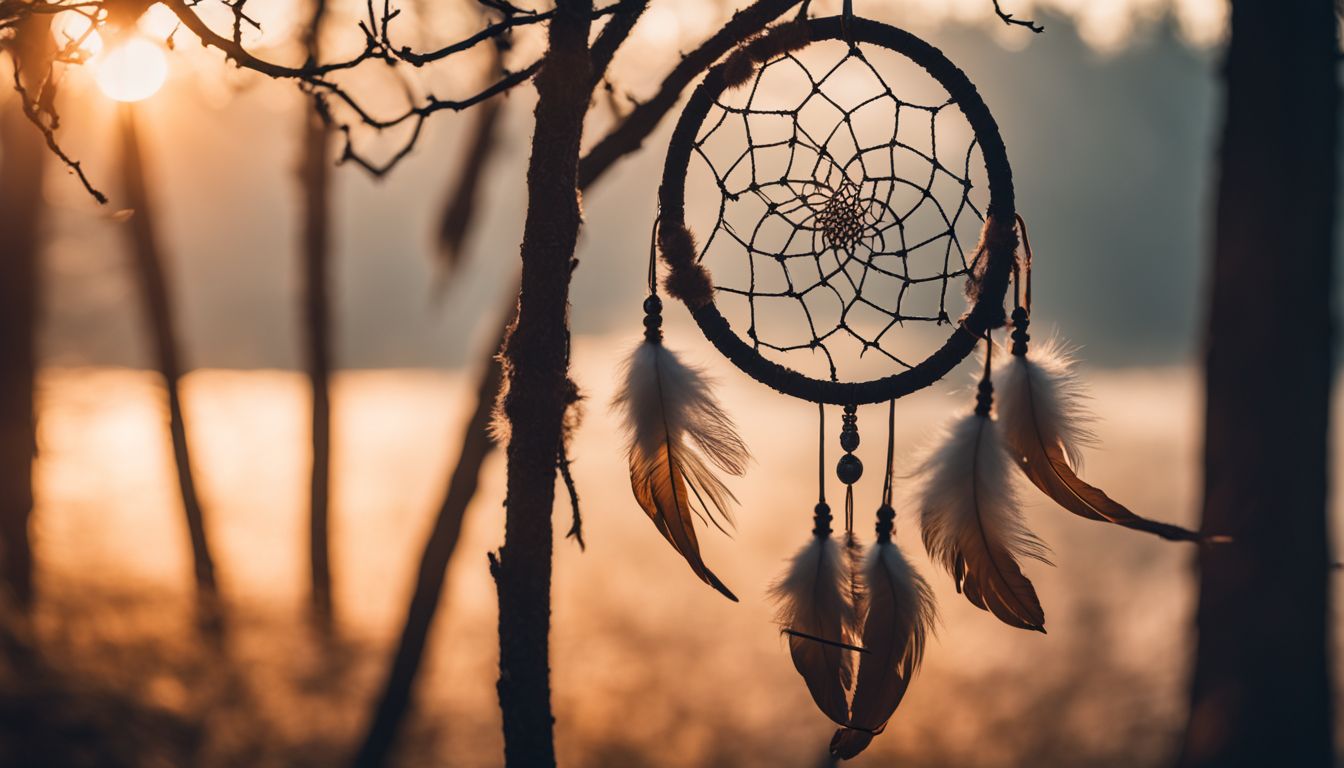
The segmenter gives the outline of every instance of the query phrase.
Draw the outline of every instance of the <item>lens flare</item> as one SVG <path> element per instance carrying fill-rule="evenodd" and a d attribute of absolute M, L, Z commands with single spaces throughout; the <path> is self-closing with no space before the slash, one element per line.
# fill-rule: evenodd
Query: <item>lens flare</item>
<path fill-rule="evenodd" d="M 139 37 L 132 37 L 106 51 L 93 62 L 97 86 L 108 98 L 123 102 L 133 102 L 145 99 L 155 94 L 164 84 L 167 74 L 167 62 L 164 52 L 158 45 Z"/>

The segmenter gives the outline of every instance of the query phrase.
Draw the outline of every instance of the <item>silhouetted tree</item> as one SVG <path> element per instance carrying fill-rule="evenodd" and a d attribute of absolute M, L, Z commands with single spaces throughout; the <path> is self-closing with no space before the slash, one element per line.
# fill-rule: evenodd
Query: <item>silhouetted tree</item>
<path fill-rule="evenodd" d="M 22 609 L 30 606 L 34 598 L 33 558 L 28 527 L 33 505 L 32 463 L 36 448 L 34 388 L 37 365 L 37 330 L 41 293 L 39 261 L 44 210 L 42 188 L 46 157 L 42 136 L 28 121 L 21 98 L 10 98 L 0 112 L 0 571 L 5 589 Z M 48 72 L 53 49 L 47 18 L 33 17 L 22 23 L 7 46 L 25 86 L 32 93 L 39 92 Z"/>
<path fill-rule="evenodd" d="M 1330 563 L 1327 517 L 1330 404 L 1335 316 L 1332 296 L 1338 129 L 1338 45 L 1332 0 L 1233 0 L 1218 180 L 1207 341 L 1204 530 L 1232 535 L 1235 542 L 1201 549 L 1197 655 L 1193 681 L 1191 715 L 1180 762 L 1187 768 L 1251 766 L 1328 766 L 1334 764 L 1330 614 Z"/>
<path fill-rule="evenodd" d="M 310 543 L 310 596 L 313 618 L 322 629 L 330 631 L 334 617 L 329 541 L 331 434 L 330 375 L 331 370 L 330 307 L 330 156 L 334 135 L 330 123 L 310 109 L 303 112 L 302 155 L 300 170 L 303 215 L 302 242 L 302 262 L 304 357 L 311 393 Z M 310 59 L 316 61 L 320 53 L 320 37 L 326 12 L 326 0 L 314 0 L 313 12 L 305 34 L 305 44 Z"/>
<path fill-rule="evenodd" d="M 218 589 L 202 509 L 197 493 L 179 387 L 183 369 L 180 360 L 168 278 L 156 234 L 154 211 L 146 179 L 147 175 L 138 132 L 134 104 L 122 106 L 120 134 L 123 191 L 133 214 L 127 223 L 126 228 L 147 331 L 152 343 L 152 356 L 166 388 L 170 433 L 176 474 L 191 546 L 194 573 L 202 619 L 212 624 L 219 619 Z"/>

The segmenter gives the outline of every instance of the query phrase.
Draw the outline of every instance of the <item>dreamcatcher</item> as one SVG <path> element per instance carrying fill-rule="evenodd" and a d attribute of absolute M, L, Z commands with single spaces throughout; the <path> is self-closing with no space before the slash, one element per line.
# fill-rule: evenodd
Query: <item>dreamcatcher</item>
<path fill-rule="evenodd" d="M 1022 563 L 1045 558 L 1046 548 L 1025 526 L 1012 487 L 1013 464 L 1039 489 L 1072 513 L 1180 540 L 1199 540 L 1199 534 L 1139 517 L 1078 477 L 1079 449 L 1090 440 L 1069 358 L 1053 345 L 1028 355 L 1032 259 L 1025 226 L 1015 212 L 1010 166 L 994 120 L 972 83 L 940 51 L 904 30 L 847 15 L 787 23 L 747 42 L 708 72 L 686 105 L 671 140 L 661 186 L 654 241 L 669 269 L 666 291 L 686 304 L 708 340 L 742 371 L 782 393 L 817 404 L 820 424 L 819 489 L 811 538 L 772 589 L 794 664 L 822 713 L 840 726 L 830 746 L 835 756 L 853 757 L 884 729 L 918 667 L 935 612 L 931 592 L 893 540 L 894 401 L 941 379 L 983 342 L 983 370 L 972 411 L 952 423 L 939 446 L 919 466 L 915 510 L 925 547 L 970 602 L 1013 627 L 1044 632 L 1044 612 Z M 642 344 L 633 352 L 616 405 L 624 410 L 631 434 L 630 467 L 635 497 L 660 532 L 705 583 L 736 600 L 700 555 L 696 524 L 728 526 L 733 497 L 719 475 L 742 475 L 749 453 L 699 370 L 685 365 L 661 343 L 662 309 L 652 244 Z M 854 487 L 862 476 L 858 406 L 884 403 L 888 442 L 875 540 L 865 552 L 853 530 Z M 844 487 L 843 533 L 837 536 L 826 494 L 826 406 L 842 406 L 836 475 Z M 996 354 L 991 331 L 1011 325 L 1011 349 Z M 948 308 L 963 294 L 969 307 L 963 314 Z M 1003 312 L 1011 284 L 1012 317 Z"/>

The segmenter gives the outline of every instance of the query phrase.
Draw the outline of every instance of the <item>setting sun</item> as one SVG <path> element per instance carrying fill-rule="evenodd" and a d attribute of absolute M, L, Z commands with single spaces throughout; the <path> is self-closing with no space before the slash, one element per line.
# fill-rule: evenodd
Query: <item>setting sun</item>
<path fill-rule="evenodd" d="M 140 37 L 133 37 L 111 48 L 94 61 L 96 83 L 105 96 L 117 101 L 132 102 L 143 100 L 157 93 L 164 83 L 167 75 L 167 62 L 163 50 L 157 45 Z"/>

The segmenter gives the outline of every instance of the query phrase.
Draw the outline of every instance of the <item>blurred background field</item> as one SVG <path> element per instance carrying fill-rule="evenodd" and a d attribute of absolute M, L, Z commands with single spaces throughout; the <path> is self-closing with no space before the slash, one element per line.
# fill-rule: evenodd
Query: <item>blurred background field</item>
<path fill-rule="evenodd" d="M 221 648 L 198 646 L 186 577 L 190 570 L 154 376 L 126 369 L 53 369 L 43 376 L 36 543 L 47 556 L 35 637 L 53 677 L 74 688 L 67 704 L 38 711 L 21 698 L 4 705 L 27 716 L 2 718 L 13 745 L 31 727 L 97 730 L 84 764 L 177 764 L 330 765 L 352 747 L 404 613 L 420 545 L 440 495 L 450 443 L 470 402 L 462 374 L 419 371 L 350 371 L 336 379 L 337 435 L 334 538 L 340 640 L 325 646 L 303 621 L 303 380 L 288 372 L 199 370 L 184 382 L 190 411 L 224 592 L 239 609 Z M 764 588 L 807 531 L 815 485 L 811 411 L 781 398 L 761 397 L 755 383 L 723 370 L 723 393 L 756 456 L 752 470 L 734 487 L 743 501 L 735 540 L 706 535 L 706 558 L 743 600 L 735 606 L 701 585 L 661 540 L 630 497 L 616 427 L 606 410 L 614 370 L 629 338 L 581 337 L 576 346 L 577 376 L 592 400 L 574 451 L 588 550 L 563 541 L 557 547 L 553 655 L 558 749 L 565 764 L 591 766 L 820 766 L 831 729 L 806 698 L 771 621 Z M 889 731 L 856 765 L 975 766 L 1144 766 L 1171 758 L 1183 721 L 1193 602 L 1191 548 L 1112 531 L 1062 514 L 1024 487 L 1030 523 L 1053 548 L 1056 567 L 1030 567 L 1047 610 L 1048 636 L 1009 630 L 954 595 L 948 576 L 930 568 L 900 504 L 899 538 L 937 590 L 943 620 L 922 672 Z M 400 765 L 500 765 L 494 597 L 484 554 L 500 544 L 503 465 L 495 458 L 468 515 Z M 1197 380 L 1188 368 L 1089 370 L 1104 448 L 1089 455 L 1090 477 L 1153 517 L 1191 524 L 1196 504 Z M 949 415 L 968 404 L 967 374 L 898 405 L 898 445 L 917 446 Z M 690 327 L 670 337 L 692 359 L 705 361 L 708 349 Z M 859 494 L 856 517 L 866 535 L 876 500 Z M 872 467 L 881 461 L 875 439 L 859 450 Z M 865 409 L 860 424 L 880 416 Z"/>

